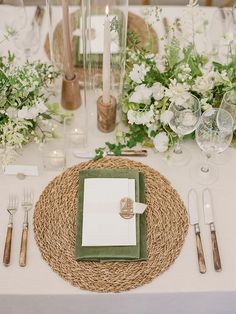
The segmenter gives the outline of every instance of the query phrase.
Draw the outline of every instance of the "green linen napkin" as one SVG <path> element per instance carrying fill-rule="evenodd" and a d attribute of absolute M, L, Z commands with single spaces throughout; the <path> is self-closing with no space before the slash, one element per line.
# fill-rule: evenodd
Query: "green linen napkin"
<path fill-rule="evenodd" d="M 145 213 L 141 215 L 136 213 L 136 246 L 82 246 L 82 234 L 83 212 L 84 181 L 87 178 L 122 178 L 135 179 L 135 187 L 136 201 L 143 203 L 145 202 L 145 193 L 144 174 L 133 169 L 91 169 L 80 171 L 79 176 L 79 198 L 77 216 L 77 229 L 76 236 L 75 259 L 78 260 L 125 260 L 147 260 L 146 233 L 146 224 Z"/>

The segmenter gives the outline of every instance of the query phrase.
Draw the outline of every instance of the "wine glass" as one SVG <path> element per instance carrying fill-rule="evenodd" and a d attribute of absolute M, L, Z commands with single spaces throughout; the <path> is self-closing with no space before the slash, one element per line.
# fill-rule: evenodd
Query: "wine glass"
<path fill-rule="evenodd" d="M 0 10 L 1 14 L 0 25 L 0 42 L 2 43 L 4 40 L 9 39 L 15 34 L 21 31 L 25 25 L 26 21 L 26 16 L 24 4 L 23 0 L 4 0 L 0 1 Z"/>
<path fill-rule="evenodd" d="M 190 95 L 183 104 L 181 104 L 174 102 L 171 103 L 168 110 L 172 113 L 169 123 L 170 128 L 176 133 L 178 137 L 170 158 L 170 163 L 177 165 L 185 165 L 190 160 L 191 156 L 188 150 L 183 150 L 181 145 L 181 141 L 184 135 L 192 133 L 196 128 L 201 115 L 201 109 L 200 104 L 198 98 L 191 94 Z"/>
<path fill-rule="evenodd" d="M 229 44 L 228 58 L 230 59 L 234 54 L 235 56 L 236 50 L 236 3 L 235 3 L 232 8 L 231 13 L 231 19 L 229 27 L 229 32 L 231 35 L 231 40 Z"/>
<path fill-rule="evenodd" d="M 22 28 L 18 31 L 14 37 L 14 43 L 16 48 L 24 52 L 24 54 L 26 61 L 30 59 L 30 57 L 38 51 L 40 42 L 40 37 L 39 26 L 36 19 L 35 20 L 35 15 L 31 16 L 30 15 L 30 14 L 25 13 L 26 15 L 26 22 Z"/>
<path fill-rule="evenodd" d="M 210 108 L 204 112 L 202 116 L 198 127 L 195 132 L 196 137 L 196 141 L 198 145 L 205 155 L 205 162 L 197 165 L 195 168 L 191 169 L 191 175 L 195 181 L 201 184 L 206 185 L 214 183 L 218 177 L 218 170 L 216 166 L 209 163 L 209 160 L 213 154 L 222 152 L 226 150 L 230 144 L 232 139 L 233 133 L 233 119 L 229 112 L 223 109 Z"/>
<path fill-rule="evenodd" d="M 230 45 L 232 33 L 231 35 L 231 27 L 230 27 L 232 20 L 232 11 L 228 8 L 215 8 L 212 17 L 208 31 L 208 39 L 209 37 L 208 46 L 208 50 L 210 54 L 211 54 L 213 59 L 217 60 L 221 60 L 227 58 L 229 52 L 228 50 Z"/>
<path fill-rule="evenodd" d="M 232 90 L 225 93 L 221 102 L 220 108 L 225 110 L 229 112 L 231 115 L 233 119 L 234 123 L 234 131 L 236 128 L 236 91 Z"/>

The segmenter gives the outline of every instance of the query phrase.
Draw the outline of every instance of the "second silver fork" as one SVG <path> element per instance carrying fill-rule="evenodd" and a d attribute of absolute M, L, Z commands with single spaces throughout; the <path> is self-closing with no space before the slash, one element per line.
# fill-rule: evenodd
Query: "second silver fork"
<path fill-rule="evenodd" d="M 24 193 L 24 198 L 22 203 L 21 204 L 22 207 L 24 211 L 24 217 L 22 234 L 21 241 L 20 254 L 19 261 L 19 265 L 22 267 L 26 266 L 27 252 L 28 232 L 28 224 L 29 226 L 28 219 L 28 212 L 32 209 L 33 205 L 33 200 L 34 198 L 33 193 L 34 192 L 25 190 Z"/>

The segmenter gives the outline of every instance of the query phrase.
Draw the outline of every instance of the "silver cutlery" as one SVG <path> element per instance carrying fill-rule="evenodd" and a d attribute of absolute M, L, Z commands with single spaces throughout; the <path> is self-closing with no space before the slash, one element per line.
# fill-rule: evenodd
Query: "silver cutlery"
<path fill-rule="evenodd" d="M 32 209 L 33 205 L 34 196 L 32 191 L 29 191 L 25 190 L 24 193 L 24 198 L 22 203 L 21 204 L 22 209 L 23 207 L 24 213 L 24 217 L 22 233 L 21 241 L 20 254 L 19 260 L 19 264 L 21 267 L 25 267 L 26 266 L 27 252 L 28 232 L 28 225 L 29 227 L 28 218 L 28 212 Z"/>
<path fill-rule="evenodd" d="M 214 267 L 216 271 L 221 271 L 222 269 L 221 265 L 221 261 L 219 252 L 217 239 L 216 234 L 215 226 L 214 222 L 213 211 L 212 199 L 210 190 L 207 188 L 203 190 L 203 206 L 204 212 L 205 224 L 208 224 L 210 227 L 211 237 L 212 247 L 213 257 Z"/>
<path fill-rule="evenodd" d="M 9 214 L 9 219 L 6 236 L 4 251 L 3 259 L 3 263 L 6 267 L 7 266 L 10 264 L 11 251 L 11 247 L 13 228 L 13 215 L 16 213 L 18 205 L 18 200 L 17 196 L 13 195 L 11 195 L 10 194 L 9 199 L 7 210 Z"/>
<path fill-rule="evenodd" d="M 199 223 L 198 209 L 198 205 L 197 194 L 195 190 L 191 189 L 189 192 L 188 197 L 188 208 L 189 212 L 190 224 L 194 226 L 195 233 L 196 239 L 196 245 L 197 249 L 198 261 L 199 269 L 200 273 L 205 273 L 206 271 L 206 266 L 203 248 L 201 239 Z"/>

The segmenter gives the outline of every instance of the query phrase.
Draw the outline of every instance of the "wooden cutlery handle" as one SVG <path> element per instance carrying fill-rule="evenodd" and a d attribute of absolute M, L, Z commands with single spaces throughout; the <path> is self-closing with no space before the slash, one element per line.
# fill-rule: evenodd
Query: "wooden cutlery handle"
<path fill-rule="evenodd" d="M 24 226 L 22 231 L 21 244 L 20 251 L 19 264 L 21 267 L 25 267 L 26 266 L 27 250 L 28 231 L 28 226 Z"/>
<path fill-rule="evenodd" d="M 10 264 L 11 248 L 12 234 L 13 227 L 11 224 L 9 227 L 8 225 L 6 237 L 5 244 L 3 259 L 3 263 L 6 267 L 7 266 Z"/>
<path fill-rule="evenodd" d="M 205 273 L 206 271 L 206 267 L 204 253 L 201 240 L 200 232 L 196 232 L 196 244 L 197 248 L 198 260 L 199 269 L 200 273 Z"/>
<path fill-rule="evenodd" d="M 222 269 L 221 265 L 221 261 L 218 247 L 217 239 L 215 230 L 211 230 L 211 237 L 212 245 L 213 255 L 214 267 L 216 271 L 221 271 Z"/>

